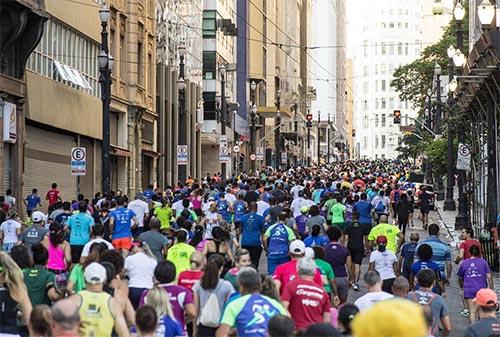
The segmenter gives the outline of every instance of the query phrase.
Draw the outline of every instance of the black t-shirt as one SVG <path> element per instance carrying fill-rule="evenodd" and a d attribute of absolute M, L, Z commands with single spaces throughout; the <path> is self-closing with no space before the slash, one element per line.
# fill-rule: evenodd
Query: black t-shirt
<path fill-rule="evenodd" d="M 472 325 L 467 328 L 465 332 L 465 337 L 485 337 L 500 336 L 500 319 L 496 318 L 483 318 L 476 322 Z"/>
<path fill-rule="evenodd" d="M 346 227 L 345 232 L 348 236 L 348 242 L 347 246 L 349 249 L 360 250 L 358 249 L 364 250 L 364 242 L 363 237 L 368 235 L 369 231 L 368 226 L 363 225 L 357 222 L 354 223 L 350 224 Z"/>
<path fill-rule="evenodd" d="M 250 191 L 246 193 L 244 199 L 247 203 L 253 202 L 257 202 L 259 197 L 258 193 L 254 191 Z"/>
<path fill-rule="evenodd" d="M 419 197 L 421 207 L 422 206 L 429 206 L 430 204 L 430 197 L 428 193 L 427 192 L 423 192 Z"/>

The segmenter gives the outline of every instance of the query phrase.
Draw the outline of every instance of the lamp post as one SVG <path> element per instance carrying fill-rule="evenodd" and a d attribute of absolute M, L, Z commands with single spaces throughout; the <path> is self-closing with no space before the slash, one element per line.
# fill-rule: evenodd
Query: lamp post
<path fill-rule="evenodd" d="M 427 108 L 426 125 L 428 130 L 432 130 L 432 89 L 428 89 L 427 94 Z M 426 183 L 432 185 L 433 183 L 432 168 L 432 164 L 429 159 L 430 158 L 427 158 L 426 163 L 426 168 L 425 173 Z"/>
<path fill-rule="evenodd" d="M 306 117 L 307 137 L 307 155 L 306 153 L 307 159 L 307 166 L 310 167 L 311 165 L 311 158 L 312 154 L 311 143 L 311 135 L 312 119 L 312 115 L 308 110 L 308 113 Z"/>
<path fill-rule="evenodd" d="M 295 140 L 295 144 L 296 154 L 294 157 L 294 164 L 297 165 L 299 164 L 299 152 L 298 147 L 299 141 L 298 143 L 299 138 L 298 131 L 298 108 L 299 98 L 296 92 L 293 94 L 293 98 L 294 106 L 293 104 L 294 116 L 294 124 Z"/>
<path fill-rule="evenodd" d="M 320 125 L 321 120 L 320 119 L 321 115 L 321 111 L 318 111 L 317 129 L 317 164 L 319 168 L 320 162 Z"/>
<path fill-rule="evenodd" d="M 250 84 L 250 94 L 251 98 L 250 103 L 250 116 L 251 120 L 250 137 L 250 153 L 255 155 L 256 149 L 255 139 L 256 137 L 256 124 L 257 110 L 257 106 L 255 100 L 255 94 L 257 86 L 256 82 L 252 81 Z M 251 160 L 251 174 L 255 174 L 256 166 L 256 160 Z"/>
<path fill-rule="evenodd" d="M 327 155 L 326 164 L 329 164 L 330 162 L 330 113 L 328 113 L 328 118 L 326 131 L 327 133 Z"/>
<path fill-rule="evenodd" d="M 280 147 L 281 149 L 280 129 L 281 121 L 280 104 L 281 92 L 279 89 L 276 94 L 276 103 L 277 113 L 275 125 L 275 127 L 276 125 L 274 138 L 275 142 L 275 168 L 278 169 L 280 168 L 281 154 Z"/>
<path fill-rule="evenodd" d="M 436 110 L 434 116 L 435 125 L 434 126 L 436 134 L 442 134 L 442 117 L 441 94 L 441 66 L 436 62 L 435 64 L 434 73 L 436 77 Z M 443 178 L 441 174 L 436 174 L 436 187 L 437 193 L 436 200 L 444 200 L 445 197 L 443 181 Z"/>
<path fill-rule="evenodd" d="M 187 140 L 185 101 L 185 90 L 186 86 L 185 79 L 185 72 L 184 74 L 185 65 L 184 61 L 186 52 L 186 47 L 184 42 L 180 42 L 178 46 L 179 60 L 180 58 L 179 69 L 179 77 L 177 82 L 178 86 L 178 101 L 179 133 L 179 140 L 178 144 L 181 146 L 186 146 Z M 178 177 L 182 184 L 186 183 L 187 175 L 187 163 L 182 162 L 178 164 Z"/>
<path fill-rule="evenodd" d="M 454 174 L 455 173 L 454 166 L 454 155 L 453 146 L 454 134 L 450 118 L 449 118 L 447 126 L 448 133 L 447 136 L 447 175 L 446 198 L 443 207 L 445 211 L 454 211 L 456 208 L 455 202 L 453 199 L 454 187 L 455 183 Z M 450 85 L 454 78 L 454 71 L 453 58 L 456 52 L 455 48 L 451 44 L 447 51 L 448 59 L 449 57 L 448 68 L 449 82 L 448 89 L 448 116 L 451 117 L 454 103 L 453 100 L 453 94 Z"/>
<path fill-rule="evenodd" d="M 108 43 L 108 34 L 107 27 L 110 17 L 110 10 L 104 6 L 99 11 L 99 15 L 102 29 L 101 32 L 101 50 L 98 56 L 98 59 L 100 75 L 99 79 L 101 86 L 102 114 L 102 192 L 105 194 L 110 192 L 110 109 L 111 87 L 111 73 L 113 65 L 113 59 L 109 52 Z"/>
<path fill-rule="evenodd" d="M 219 67 L 219 71 L 221 79 L 221 109 L 220 113 L 221 135 L 226 137 L 226 113 L 227 113 L 226 109 L 225 84 L 226 67 L 223 63 Z M 222 161 L 221 166 L 221 170 L 222 180 L 226 182 L 227 174 L 227 163 Z M 227 138 L 224 144 L 220 143 L 220 146 L 227 146 Z"/>
<path fill-rule="evenodd" d="M 466 170 L 458 170 L 458 179 L 457 183 L 458 187 L 458 212 L 455 221 L 455 229 L 459 230 L 470 226 L 469 208 L 467 198 L 465 191 L 466 175 Z M 462 71 L 462 68 L 465 63 L 465 55 L 461 52 L 464 48 L 463 43 L 463 35 L 462 22 L 465 16 L 465 10 L 460 2 L 458 2 L 454 10 L 454 16 L 457 26 L 456 38 L 457 40 L 457 51 L 454 56 L 453 61 L 457 69 L 457 74 L 460 75 Z M 466 141 L 465 132 L 458 132 L 458 139 L 459 143 L 465 144 Z M 450 90 L 455 91 L 458 83 L 455 78 L 455 83 L 450 86 Z"/>

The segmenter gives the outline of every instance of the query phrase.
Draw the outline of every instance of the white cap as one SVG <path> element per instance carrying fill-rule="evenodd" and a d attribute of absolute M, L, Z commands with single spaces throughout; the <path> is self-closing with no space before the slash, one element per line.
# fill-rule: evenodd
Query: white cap
<path fill-rule="evenodd" d="M 309 247 L 306 247 L 305 249 L 305 253 L 304 257 L 309 258 L 315 259 L 313 258 L 315 258 L 315 254 L 313 248 Z"/>
<path fill-rule="evenodd" d="M 36 211 L 32 213 L 32 220 L 34 223 L 38 223 L 44 220 L 45 218 L 45 214 L 39 211 Z"/>
<path fill-rule="evenodd" d="M 97 284 L 106 282 L 106 269 L 100 264 L 96 262 L 93 262 L 86 267 L 84 273 L 84 277 L 86 281 L 87 282 L 91 284 Z"/>
<path fill-rule="evenodd" d="M 289 249 L 290 253 L 297 254 L 304 254 L 306 248 L 304 242 L 300 240 L 296 240 L 292 241 L 289 247 Z"/>

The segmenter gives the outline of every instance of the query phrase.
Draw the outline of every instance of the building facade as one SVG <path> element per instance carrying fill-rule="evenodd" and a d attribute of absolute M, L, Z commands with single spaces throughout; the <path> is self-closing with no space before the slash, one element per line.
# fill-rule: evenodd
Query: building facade
<path fill-rule="evenodd" d="M 396 150 L 402 137 L 398 125 L 393 122 L 394 110 L 399 110 L 401 114 L 401 126 L 409 125 L 417 114 L 408 103 L 400 100 L 397 94 L 390 85 L 394 71 L 397 67 L 411 62 L 420 56 L 422 45 L 423 28 L 422 11 L 422 1 L 401 1 L 389 0 L 385 2 L 359 1 L 355 7 L 363 11 L 359 23 L 360 30 L 357 35 L 356 45 L 353 63 L 354 67 L 355 89 L 354 111 L 356 123 L 356 146 L 359 150 L 358 155 L 362 158 L 395 158 L 399 154 Z"/>

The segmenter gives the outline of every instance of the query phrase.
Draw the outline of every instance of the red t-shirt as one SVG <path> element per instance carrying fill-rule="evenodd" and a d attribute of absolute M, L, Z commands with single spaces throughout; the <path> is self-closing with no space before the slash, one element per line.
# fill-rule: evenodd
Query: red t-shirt
<path fill-rule="evenodd" d="M 467 239 L 459 245 L 459 249 L 464 249 L 464 260 L 467 259 L 468 259 L 472 256 L 471 255 L 469 252 L 470 247 L 475 245 L 479 247 L 480 248 L 481 246 L 478 240 L 474 239 Z"/>
<path fill-rule="evenodd" d="M 194 284 L 199 280 L 200 280 L 203 274 L 203 271 L 197 271 L 187 270 L 182 272 L 181 272 L 178 277 L 178 285 L 186 288 L 190 290 L 191 290 Z"/>
<path fill-rule="evenodd" d="M 47 192 L 46 196 L 48 200 L 49 205 L 51 205 L 55 204 L 58 200 L 59 194 L 59 190 L 55 189 L 52 189 Z"/>
<path fill-rule="evenodd" d="M 298 279 L 297 266 L 298 260 L 293 260 L 280 265 L 275 269 L 273 276 L 273 280 L 277 280 L 281 282 L 280 294 L 283 294 L 285 286 L 292 280 Z M 316 272 L 314 276 L 314 282 L 319 285 L 323 287 L 323 282 L 321 277 L 321 273 L 317 267 Z"/>
<path fill-rule="evenodd" d="M 289 306 L 288 309 L 298 331 L 299 330 L 306 328 L 312 324 L 324 322 L 323 315 L 326 312 L 330 313 L 330 300 L 328 294 L 322 286 L 318 286 L 315 282 L 301 279 L 296 279 L 287 284 L 281 297 L 281 300 L 289 302 Z"/>

